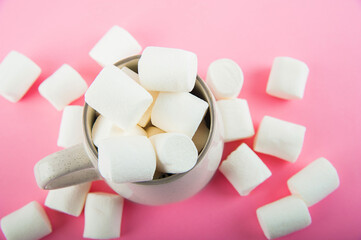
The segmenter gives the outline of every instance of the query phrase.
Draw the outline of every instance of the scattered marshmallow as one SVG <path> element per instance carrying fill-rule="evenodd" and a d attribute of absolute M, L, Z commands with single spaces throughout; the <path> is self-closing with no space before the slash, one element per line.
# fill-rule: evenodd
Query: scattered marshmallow
<path fill-rule="evenodd" d="M 143 52 L 138 63 L 138 71 L 141 85 L 147 89 L 152 91 L 175 92 L 190 92 L 194 87 L 197 74 L 197 56 L 191 52 L 179 49 L 159 47 L 147 47 Z"/>
<path fill-rule="evenodd" d="M 226 160 L 222 162 L 219 169 L 233 186 L 241 196 L 246 196 L 254 189 L 263 182 L 271 176 L 271 172 L 258 156 L 249 148 L 247 144 L 242 143 L 239 147 L 228 156 Z"/>
<path fill-rule="evenodd" d="M 181 173 L 186 172 L 193 168 L 197 161 L 198 156 L 198 152 L 196 147 L 191 139 L 187 135 L 179 133 L 163 133 L 161 134 L 157 134 L 149 138 L 153 145 L 156 153 L 157 159 L 157 170 L 161 172 L 170 173 Z"/>
<path fill-rule="evenodd" d="M 210 64 L 207 73 L 207 83 L 210 88 L 216 99 L 221 99 L 236 98 L 239 94 L 243 85 L 244 79 L 243 73 L 241 69 L 237 63 L 230 59 L 218 59 Z"/>
<path fill-rule="evenodd" d="M 178 93 L 166 93 L 160 92 L 153 108 L 151 115 L 151 121 L 153 125 L 167 132 L 176 132 L 185 134 L 192 138 L 203 118 L 208 108 L 208 103 L 205 101 L 189 93 L 184 92 Z"/>
<path fill-rule="evenodd" d="M 76 185 L 68 187 L 51 190 L 49 191 L 45 201 L 45 206 L 58 211 L 71 215 L 78 217 L 81 213 L 83 209 L 86 198 L 91 186 L 91 182 Z"/>
<path fill-rule="evenodd" d="M 309 73 L 309 69 L 305 63 L 296 59 L 289 57 L 275 57 L 268 80 L 266 92 L 270 95 L 281 98 L 286 99 L 302 99 L 303 97 L 307 79 Z"/>
<path fill-rule="evenodd" d="M 164 133 L 166 132 L 154 126 L 150 126 L 146 128 L 146 131 L 149 138 L 154 135 L 162 133 Z"/>
<path fill-rule="evenodd" d="M 147 134 L 145 130 L 139 126 L 137 125 L 133 127 L 123 130 L 118 127 L 111 121 L 101 115 L 99 115 L 94 124 L 92 130 L 92 139 L 95 146 L 99 146 L 101 140 L 112 137 L 121 136 L 147 136 Z"/>
<path fill-rule="evenodd" d="M 140 84 L 139 77 L 139 75 L 135 72 L 127 67 L 122 67 L 121 70 L 122 71 L 124 72 L 135 81 L 139 84 Z"/>
<path fill-rule="evenodd" d="M 82 127 L 82 123 L 83 107 L 81 106 L 68 106 L 64 108 L 64 109 L 62 117 L 61 122 L 58 139 L 57 141 L 57 145 L 64 148 L 67 148 L 83 142 L 84 137 Z"/>
<path fill-rule="evenodd" d="M 113 122 L 122 129 L 125 129 L 133 127 L 137 124 L 145 112 L 151 104 L 153 100 L 152 96 L 148 92 L 125 73 L 118 68 L 112 65 L 108 65 L 99 74 L 89 88 L 85 94 L 85 101 L 93 108 L 102 115 L 103 115 Z"/>
<path fill-rule="evenodd" d="M 287 182 L 288 187 L 291 193 L 300 197 L 305 201 L 308 207 L 312 206 L 322 200 L 336 189 L 337 189 L 340 183 L 338 175 L 336 170 L 332 164 L 328 160 L 324 158 L 319 158 L 312 162 L 303 169 L 290 178 Z"/>
<path fill-rule="evenodd" d="M 205 145 L 208 139 L 209 134 L 209 130 L 205 121 L 204 119 L 199 126 L 192 139 L 198 151 L 198 152 L 202 152 L 201 151 Z"/>
<path fill-rule="evenodd" d="M 121 221 L 123 209 L 124 199 L 118 195 L 106 193 L 89 193 L 87 196 L 84 213 L 85 219 L 83 238 L 102 239 L 119 238 L 121 230 Z"/>
<path fill-rule="evenodd" d="M 151 104 L 143 115 L 139 122 L 138 123 L 139 126 L 144 127 L 148 124 L 151 118 L 151 115 L 153 107 L 157 98 L 159 94 L 159 92 L 151 91 L 148 92 L 152 95 L 153 100 L 152 104 Z"/>
<path fill-rule="evenodd" d="M 226 100 L 221 100 L 217 101 L 217 105 L 221 115 L 223 121 L 224 129 L 224 141 L 227 142 L 252 137 L 255 133 L 247 101 L 243 99 L 228 99 Z"/>
<path fill-rule="evenodd" d="M 258 152 L 271 155 L 290 162 L 295 162 L 301 152 L 303 144 L 306 127 L 275 118 L 267 116 L 265 116 L 260 123 L 258 131 L 255 138 L 254 145 L 254 150 Z"/>
<path fill-rule="evenodd" d="M 80 74 L 74 69 L 70 65 L 64 64 L 50 76 L 45 80 L 41 83 L 38 89 L 40 94 L 52 104 L 56 109 L 60 111 L 67 105 L 73 101 L 77 99 L 83 95 L 87 89 L 87 84 Z"/>
<path fill-rule="evenodd" d="M 142 48 L 133 36 L 129 32 L 122 28 L 118 26 L 113 26 L 96 44 L 89 53 L 90 57 L 96 61 L 100 65 L 103 67 L 107 65 L 111 65 L 122 59 L 135 55 L 139 54 L 141 52 Z"/>
<path fill-rule="evenodd" d="M 121 136 L 119 137 L 114 137 L 105 139 L 101 141 L 98 147 L 98 165 L 101 175 L 107 180 L 116 183 L 135 182 L 152 180 L 156 167 L 156 155 L 151 142 L 146 136 Z"/>
<path fill-rule="evenodd" d="M 11 51 L 3 60 L 0 65 L 0 94 L 6 99 L 11 102 L 18 102 L 22 98 L 32 85 L 39 76 L 41 72 L 41 68 L 30 59 L 24 55 L 20 53 L 15 51 Z"/>
<path fill-rule="evenodd" d="M 304 201 L 297 197 L 291 195 L 276 201 L 268 204 L 257 209 L 257 217 L 261 227 L 267 239 L 272 239 L 287 235 L 296 231 L 303 229 L 311 224 L 311 217 L 309 213 L 308 209 Z"/>
<path fill-rule="evenodd" d="M 12 240 L 37 239 L 39 239 L 51 233 L 52 229 L 51 224 L 46 213 L 41 205 L 38 202 L 34 201 L 29 203 L 23 207 L 13 212 L 6 216 L 1 219 L 1 228 L 7 240 Z"/>

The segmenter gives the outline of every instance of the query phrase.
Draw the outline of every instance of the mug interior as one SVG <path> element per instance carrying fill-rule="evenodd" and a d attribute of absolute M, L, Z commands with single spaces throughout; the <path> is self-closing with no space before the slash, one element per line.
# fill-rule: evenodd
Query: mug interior
<path fill-rule="evenodd" d="M 214 125 L 215 118 L 214 107 L 215 103 L 211 93 L 209 89 L 202 79 L 197 75 L 195 86 L 191 93 L 192 94 L 204 100 L 208 103 L 209 107 L 205 115 L 204 119 L 209 130 L 209 135 L 204 147 L 199 154 L 196 165 L 203 160 L 205 154 L 208 150 L 213 136 L 215 124 Z M 100 114 L 86 103 L 85 102 L 83 113 L 83 129 L 86 139 L 85 143 L 89 151 L 93 165 L 97 168 L 97 164 L 98 154 L 97 147 L 93 144 L 92 137 L 92 127 L 96 119 Z M 138 74 L 138 62 L 141 55 L 137 55 L 122 60 L 114 64 L 117 67 L 121 68 L 126 66 Z M 136 184 L 157 184 L 172 181 L 188 173 L 186 171 L 185 173 L 173 174 L 165 177 L 144 182 L 139 182 Z"/>

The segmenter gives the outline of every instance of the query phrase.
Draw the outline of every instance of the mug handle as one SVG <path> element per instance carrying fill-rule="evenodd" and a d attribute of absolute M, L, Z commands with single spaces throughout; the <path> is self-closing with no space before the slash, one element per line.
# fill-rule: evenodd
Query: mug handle
<path fill-rule="evenodd" d="M 59 151 L 47 156 L 36 163 L 34 168 L 34 172 L 37 184 L 40 188 L 48 190 L 71 186 L 82 183 L 101 179 L 97 169 L 93 165 L 87 153 L 83 144 L 79 144 L 72 147 Z"/>

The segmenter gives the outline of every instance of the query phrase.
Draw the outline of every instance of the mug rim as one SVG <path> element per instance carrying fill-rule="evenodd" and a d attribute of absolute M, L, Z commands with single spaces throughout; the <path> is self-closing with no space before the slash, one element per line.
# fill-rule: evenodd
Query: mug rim
<path fill-rule="evenodd" d="M 133 184 L 146 185 L 155 185 L 168 183 L 176 180 L 184 176 L 194 169 L 204 158 L 210 147 L 212 141 L 214 137 L 215 121 L 215 100 L 210 90 L 204 81 L 200 77 L 197 73 L 196 80 L 200 85 L 202 89 L 205 93 L 205 100 L 208 104 L 210 116 L 210 126 L 208 138 L 203 148 L 197 158 L 197 162 L 193 168 L 186 172 L 174 174 L 170 176 L 164 178 L 158 179 L 154 179 L 149 181 L 133 182 Z M 93 159 L 97 159 L 95 160 L 98 161 L 98 156 L 97 151 L 92 141 L 91 130 L 91 126 L 89 129 L 87 126 L 87 122 L 88 112 L 90 108 L 97 111 L 91 108 L 85 101 L 83 111 L 83 116 L 82 120 L 83 132 L 85 136 L 85 144 L 88 154 L 91 154 Z M 118 67 L 127 63 L 134 60 L 139 59 L 142 55 L 136 55 L 126 58 L 113 64 Z M 98 165 L 93 167 L 98 168 Z M 92 162 L 93 166 L 94 164 L 93 160 Z M 87 130 L 90 129 L 90 131 Z"/>

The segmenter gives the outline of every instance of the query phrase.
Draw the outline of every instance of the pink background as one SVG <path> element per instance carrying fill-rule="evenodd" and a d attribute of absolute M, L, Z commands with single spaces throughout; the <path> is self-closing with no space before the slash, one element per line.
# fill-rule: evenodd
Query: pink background
<path fill-rule="evenodd" d="M 144 206 L 125 201 L 121 239 L 264 239 L 263 234 L 258 224 L 255 212 L 258 207 L 288 195 L 286 180 L 314 159 L 323 156 L 329 159 L 338 170 L 341 186 L 326 199 L 310 208 L 313 223 L 307 228 L 282 239 L 361 239 L 361 148 L 360 144 L 361 100 L 361 0 L 340 0 L 324 1 L 318 0 L 276 1 L 194 1 L 190 0 L 174 1 L 165 0 L 159 1 L 95 1 L 1 0 L 0 5 L 0 60 L 11 50 L 20 51 L 35 61 L 42 69 L 42 74 L 22 100 L 15 105 L 0 97 L 0 218 L 34 200 L 43 203 L 47 193 L 37 187 L 33 174 L 33 166 L 41 157 L 61 149 L 56 146 L 61 114 L 38 94 L 37 88 L 42 81 L 64 63 L 68 63 L 80 72 L 89 85 L 101 69 L 88 55 L 90 49 L 110 27 L 116 24 L 125 28 L 137 39 L 143 47 L 152 45 L 185 49 L 195 52 L 198 56 L 200 77 L 205 78 L 208 65 L 217 58 L 230 58 L 236 61 L 244 71 L 245 81 L 240 96 L 248 101 L 256 129 L 265 114 L 307 126 L 307 130 L 302 153 L 296 163 L 292 164 L 266 155 L 259 154 L 273 174 L 271 178 L 257 188 L 247 197 L 240 197 L 219 171 L 208 186 L 195 197 L 179 203 L 156 207 Z M 266 94 L 265 89 L 272 61 L 277 56 L 289 56 L 305 61 L 311 69 L 303 101 L 286 101 L 277 99 Z M 53 225 L 53 233 L 45 239 L 81 239 L 85 217 L 76 218 L 45 208 Z M 103 182 L 94 182 L 91 191 L 111 191 Z M 225 145 L 224 158 L 242 142 L 238 141 Z M 79 99 L 72 104 L 82 104 L 84 99 Z M 252 144 L 254 139 L 248 139 L 245 143 Z M 0 232 L 0 240 L 5 237 Z"/>

